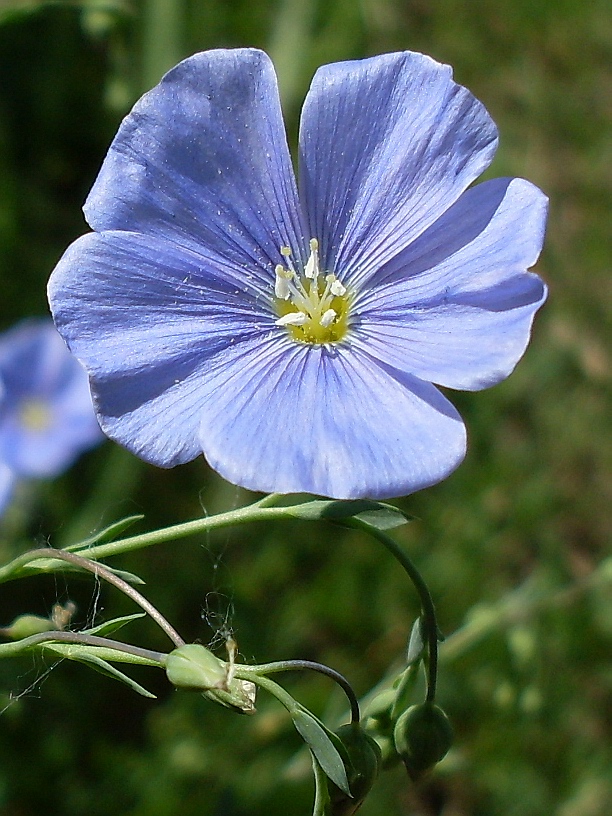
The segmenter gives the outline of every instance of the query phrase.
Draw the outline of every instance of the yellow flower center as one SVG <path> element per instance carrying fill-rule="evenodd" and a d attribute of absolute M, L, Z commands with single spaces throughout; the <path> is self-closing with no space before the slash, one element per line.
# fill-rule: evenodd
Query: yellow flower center
<path fill-rule="evenodd" d="M 275 324 L 286 328 L 294 340 L 306 343 L 322 345 L 338 342 L 344 338 L 349 326 L 349 311 L 350 299 L 347 290 L 334 274 L 323 274 L 319 268 L 318 242 L 315 238 L 310 240 L 310 256 L 301 274 L 293 266 L 290 247 L 281 247 L 281 253 L 286 260 L 286 267 L 279 263 L 275 269 L 275 285 L 276 309 L 279 317 Z"/>
<path fill-rule="evenodd" d="M 23 402 L 20 407 L 19 414 L 20 422 L 25 429 L 32 432 L 40 432 L 46 430 L 51 424 L 52 418 L 50 410 L 44 401 L 37 399 L 30 399 Z"/>

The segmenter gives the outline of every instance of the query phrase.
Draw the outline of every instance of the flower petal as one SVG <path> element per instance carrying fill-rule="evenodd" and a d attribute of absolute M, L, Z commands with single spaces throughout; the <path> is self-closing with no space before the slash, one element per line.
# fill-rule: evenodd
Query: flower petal
<path fill-rule="evenodd" d="M 64 342 L 49 319 L 39 320 L 25 320 L 0 337 L 0 375 L 5 386 L 0 423 L 0 460 L 12 470 L 16 478 L 47 478 L 56 476 L 65 470 L 82 451 L 102 441 L 103 437 L 95 418 L 85 371 L 68 351 Z"/>
<path fill-rule="evenodd" d="M 236 348 L 206 381 L 200 435 L 203 451 L 210 465 L 230 481 L 260 492 L 308 492 L 340 499 L 365 497 L 382 498 L 407 494 L 442 480 L 461 462 L 465 452 L 465 428 L 455 409 L 432 385 L 379 365 L 363 354 L 293 343 L 272 342 L 246 351 Z"/>
<path fill-rule="evenodd" d="M 277 315 L 271 313 L 267 301 L 261 306 L 255 295 L 237 287 L 234 281 L 238 272 L 216 260 L 153 237 L 118 231 L 85 235 L 69 248 L 54 271 L 49 286 L 49 298 L 57 325 L 75 355 L 83 362 L 90 376 L 95 407 L 104 432 L 149 462 L 166 467 L 191 460 L 201 452 L 197 437 L 200 420 L 200 385 L 209 368 L 220 365 L 231 346 L 257 342 L 270 331 L 284 338 L 284 333 L 273 325 Z M 87 286 L 83 285 L 81 272 L 87 270 Z"/>
<path fill-rule="evenodd" d="M 0 518 L 11 501 L 18 479 L 10 468 L 4 463 L 0 462 Z"/>
<path fill-rule="evenodd" d="M 478 390 L 493 385 L 509 375 L 524 352 L 528 342 L 534 314 L 546 299 L 546 288 L 538 276 L 524 271 L 536 262 L 543 242 L 548 199 L 536 187 L 521 179 L 494 179 L 468 190 L 442 218 L 402 253 L 377 272 L 355 306 L 356 318 L 352 341 L 364 346 L 378 359 L 426 380 L 457 389 Z"/>
<path fill-rule="evenodd" d="M 497 131 L 485 108 L 466 89 L 453 82 L 450 68 L 420 54 L 407 52 L 323 66 L 316 74 L 303 109 L 300 139 L 300 184 L 305 197 L 311 234 L 319 240 L 324 267 L 354 284 L 390 259 L 432 224 L 489 164 L 497 146 Z"/>
<path fill-rule="evenodd" d="M 213 50 L 188 58 L 165 75 L 160 84 L 144 96 L 122 123 L 84 208 L 88 223 L 97 231 L 121 229 L 165 237 L 191 249 L 206 246 L 239 265 L 249 264 L 260 271 L 281 262 L 280 246 L 287 245 L 299 252 L 302 233 L 296 187 L 282 119 L 275 74 L 268 56 L 254 49 Z"/>

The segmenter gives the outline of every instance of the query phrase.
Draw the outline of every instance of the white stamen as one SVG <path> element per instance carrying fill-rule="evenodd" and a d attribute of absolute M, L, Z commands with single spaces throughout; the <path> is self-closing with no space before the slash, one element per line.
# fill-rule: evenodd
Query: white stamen
<path fill-rule="evenodd" d="M 324 312 L 320 319 L 320 323 L 323 328 L 327 328 L 333 323 L 337 316 L 336 310 L 330 308 Z"/>
<path fill-rule="evenodd" d="M 311 279 L 315 277 L 316 264 L 315 257 L 313 253 L 311 253 L 304 270 L 304 274 L 306 278 Z"/>
<path fill-rule="evenodd" d="M 281 326 L 303 326 L 306 322 L 308 318 L 306 313 L 297 311 L 299 312 L 291 312 L 283 316 L 276 321 L 276 325 Z"/>
<path fill-rule="evenodd" d="M 346 320 L 345 311 L 348 305 L 344 300 L 348 290 L 333 273 L 328 274 L 320 268 L 319 243 L 314 238 L 309 241 L 310 254 L 305 265 L 299 264 L 299 270 L 294 267 L 291 249 L 287 246 L 281 246 L 280 251 L 283 261 L 275 267 L 274 293 L 278 301 L 286 301 L 291 311 L 281 316 L 276 322 L 277 326 L 301 330 L 291 335 L 296 339 L 311 343 L 322 344 L 329 342 L 336 342 L 343 337 L 346 329 Z"/>
<path fill-rule="evenodd" d="M 292 275 L 279 264 L 275 269 L 275 296 L 280 299 L 287 300 L 291 294 L 291 290 L 289 284 Z"/>
<path fill-rule="evenodd" d="M 309 243 L 311 252 L 304 271 L 305 278 L 316 280 L 319 274 L 318 242 L 317 239 L 312 238 Z"/>

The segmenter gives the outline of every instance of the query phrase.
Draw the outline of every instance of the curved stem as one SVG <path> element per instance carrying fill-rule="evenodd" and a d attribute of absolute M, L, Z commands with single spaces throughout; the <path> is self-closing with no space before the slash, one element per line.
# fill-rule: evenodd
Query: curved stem
<path fill-rule="evenodd" d="M 259 674 L 254 674 L 244 670 L 244 666 L 237 666 L 234 676 L 239 679 L 251 681 L 256 685 L 266 690 L 280 702 L 291 715 L 299 706 L 293 697 L 281 686 L 275 682 L 264 676 Z"/>
<path fill-rule="evenodd" d="M 19 641 L 15 641 L 14 645 L 22 648 L 27 648 L 34 645 L 57 642 L 110 649 L 128 654 L 154 663 L 160 666 L 164 665 L 167 657 L 166 653 L 158 652 L 121 642 L 94 635 L 90 635 L 78 632 L 60 631 L 48 631 L 32 635 Z"/>
<path fill-rule="evenodd" d="M 358 723 L 360 719 L 360 712 L 359 703 L 354 691 L 348 680 L 341 674 L 335 670 L 323 664 L 312 661 L 295 659 L 251 666 L 239 665 L 244 674 L 251 672 L 259 675 L 276 673 L 295 670 L 311 670 L 322 674 L 334 680 L 343 690 L 349 702 L 351 711 L 351 722 Z"/>
<path fill-rule="evenodd" d="M 435 608 L 431 594 L 425 582 L 415 565 L 409 557 L 392 538 L 380 530 L 356 518 L 343 520 L 342 524 L 368 533 L 382 543 L 401 565 L 411 580 L 419 596 L 421 605 L 423 626 L 427 647 L 427 681 L 426 702 L 434 702 L 436 691 L 438 656 L 438 628 Z"/>
<path fill-rule="evenodd" d="M 259 508 L 263 508 L 272 507 L 282 498 L 284 494 L 274 493 L 270 493 L 261 499 L 253 505 Z"/>
<path fill-rule="evenodd" d="M 86 552 L 89 557 L 98 558 L 140 549 L 155 544 L 173 541 L 190 536 L 245 523 L 272 519 L 287 518 L 288 514 L 285 507 L 266 506 L 267 496 L 260 501 L 242 508 L 177 524 L 166 528 L 101 544 L 88 547 Z M 83 544 L 74 544 L 65 549 L 71 551 L 83 551 Z M 271 494 L 275 499 L 277 494 Z"/>
<path fill-rule="evenodd" d="M 137 604 L 155 621 L 178 648 L 186 643 L 171 625 L 156 608 L 133 587 L 102 564 L 85 558 L 77 554 L 51 548 L 40 548 L 24 554 L 29 557 L 27 563 L 31 560 L 44 559 L 56 559 L 68 562 L 100 577 L 116 587 Z"/>

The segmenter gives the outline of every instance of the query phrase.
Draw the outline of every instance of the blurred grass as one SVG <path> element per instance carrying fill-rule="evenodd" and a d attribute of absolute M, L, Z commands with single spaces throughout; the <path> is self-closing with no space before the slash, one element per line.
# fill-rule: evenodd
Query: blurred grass
<path fill-rule="evenodd" d="M 384 775 L 361 811 L 366 816 L 409 813 L 418 816 L 606 816 L 612 808 L 611 584 L 594 572 L 610 551 L 610 437 L 609 360 L 612 176 L 611 102 L 612 12 L 603 0 L 438 0 L 280 0 L 149 0 L 143 2 L 22 3 L 2 1 L 0 5 L 0 326 L 7 327 L 23 315 L 45 313 L 45 280 L 66 245 L 85 229 L 79 210 L 122 115 L 173 61 L 198 49 L 249 44 L 269 49 L 278 66 L 290 133 L 295 137 L 300 102 L 318 64 L 403 48 L 419 49 L 455 66 L 455 76 L 485 102 L 498 124 L 502 142 L 490 175 L 522 175 L 540 185 L 552 199 L 548 238 L 538 269 L 550 285 L 550 301 L 538 318 L 528 354 L 509 381 L 485 393 L 451 395 L 470 427 L 470 450 L 465 464 L 445 483 L 401 502 L 419 520 L 397 534 L 429 580 L 444 631 L 450 634 L 439 693 L 456 726 L 456 749 L 419 791 L 398 770 Z M 60 665 L 46 677 L 46 666 L 0 665 L 0 688 L 8 695 L 0 723 L 0 814 L 186 816 L 308 813 L 310 790 L 290 727 L 282 713 L 262 698 L 260 715 L 248 720 L 217 710 L 198 697 L 169 693 L 161 676 L 140 672 L 137 678 L 161 695 L 158 703 L 143 700 L 78 666 Z M 208 640 L 229 621 L 246 661 L 294 657 L 322 659 L 348 675 L 360 693 L 365 693 L 401 655 L 417 601 L 389 557 L 357 534 L 285 523 L 271 529 L 249 528 L 125 557 L 121 565 L 146 577 L 148 593 L 186 638 Z M 238 505 L 248 497 L 207 471 L 202 460 L 171 472 L 155 470 L 108 446 L 82 459 L 69 475 L 28 495 L 5 525 L 2 555 L 47 538 L 62 542 L 123 515 L 145 512 L 147 528 Z M 96 608 L 105 616 L 128 610 L 127 603 L 104 589 L 99 601 L 90 582 L 39 579 L 2 589 L 0 621 L 22 611 L 48 613 L 55 600 L 76 599 L 81 622 Z M 305 703 L 324 713 L 329 689 L 325 681 L 295 677 L 290 685 Z M 128 634 L 135 641 L 166 648 L 153 628 L 139 623 Z"/>

